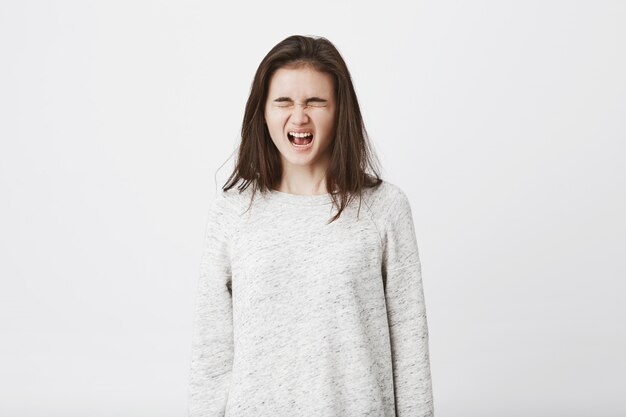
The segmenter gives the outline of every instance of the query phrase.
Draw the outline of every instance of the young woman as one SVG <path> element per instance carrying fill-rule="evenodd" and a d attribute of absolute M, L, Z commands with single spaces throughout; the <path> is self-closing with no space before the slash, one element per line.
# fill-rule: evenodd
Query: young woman
<path fill-rule="evenodd" d="M 337 49 L 326 39 L 292 35 L 276 45 L 259 64 L 245 109 L 236 166 L 211 207 L 203 253 L 195 313 L 188 414 L 192 417 L 337 417 L 341 416 L 416 417 L 433 416 L 427 323 L 419 258 L 410 204 L 406 194 L 397 186 L 378 177 L 350 74 Z"/>

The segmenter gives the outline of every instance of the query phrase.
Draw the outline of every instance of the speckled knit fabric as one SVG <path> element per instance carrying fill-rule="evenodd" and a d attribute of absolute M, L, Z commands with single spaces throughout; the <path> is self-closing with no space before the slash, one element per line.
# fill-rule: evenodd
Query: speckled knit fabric
<path fill-rule="evenodd" d="M 429 357 L 427 322 L 419 258 L 410 203 L 405 193 L 397 185 L 384 181 L 379 187 L 365 191 L 359 212 L 359 198 L 354 199 L 336 222 L 325 224 L 336 211 L 328 195 L 297 195 L 274 191 L 264 194 L 257 192 L 250 211 L 245 212 L 250 201 L 251 187 L 239 195 L 239 190 L 220 191 L 211 206 L 201 264 L 195 314 L 189 392 L 189 417 L 196 417 L 424 417 L 434 415 Z"/>

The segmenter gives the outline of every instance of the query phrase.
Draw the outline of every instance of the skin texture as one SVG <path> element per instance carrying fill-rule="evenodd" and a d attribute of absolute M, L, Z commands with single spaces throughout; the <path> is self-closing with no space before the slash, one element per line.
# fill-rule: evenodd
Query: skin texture
<path fill-rule="evenodd" d="M 336 101 L 333 78 L 330 74 L 321 72 L 309 66 L 302 66 L 294 68 L 286 67 L 276 70 L 271 79 L 265 106 L 265 120 L 272 140 L 280 153 L 283 169 L 283 177 L 278 190 L 295 194 L 317 194 L 326 193 L 325 180 L 325 173 L 329 163 L 329 154 L 335 135 Z M 315 133 L 312 148 L 303 152 L 296 150 L 290 142 L 287 133 L 293 129 L 309 129 Z M 325 102 L 309 101 L 315 97 L 325 100 Z M 275 100 L 282 97 L 290 99 L 277 102 Z"/>

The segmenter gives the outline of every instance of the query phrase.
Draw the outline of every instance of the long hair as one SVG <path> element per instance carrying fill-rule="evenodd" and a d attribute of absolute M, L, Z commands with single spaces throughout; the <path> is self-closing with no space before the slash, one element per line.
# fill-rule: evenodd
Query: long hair
<path fill-rule="evenodd" d="M 262 60 L 255 74 L 245 109 L 241 131 L 241 138 L 234 170 L 222 188 L 225 191 L 242 182 L 238 188 L 240 193 L 252 184 L 253 190 L 252 201 L 257 190 L 263 192 L 275 189 L 282 179 L 282 165 L 279 152 L 272 140 L 264 120 L 265 107 L 270 81 L 275 71 L 280 68 L 308 65 L 321 72 L 330 74 L 333 79 L 336 99 L 335 136 L 330 145 L 330 163 L 325 176 L 326 187 L 331 196 L 334 205 L 338 210 L 328 223 L 336 220 L 344 209 L 355 196 L 359 195 L 359 210 L 363 189 L 378 186 L 382 181 L 379 172 L 379 163 L 370 143 L 364 124 L 354 87 L 346 64 L 336 47 L 324 37 L 313 37 L 294 35 L 288 37 L 273 47 Z"/>

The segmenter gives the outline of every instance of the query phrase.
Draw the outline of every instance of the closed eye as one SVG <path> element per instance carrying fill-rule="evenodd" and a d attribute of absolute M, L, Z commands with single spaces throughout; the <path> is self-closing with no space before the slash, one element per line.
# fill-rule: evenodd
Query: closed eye
<path fill-rule="evenodd" d="M 306 107 L 313 107 L 317 108 L 321 107 L 325 107 L 329 104 L 327 100 L 319 97 L 309 97 L 305 103 Z M 274 105 L 281 108 L 289 108 L 294 106 L 295 102 L 291 98 L 287 97 L 280 97 L 272 101 Z"/>

